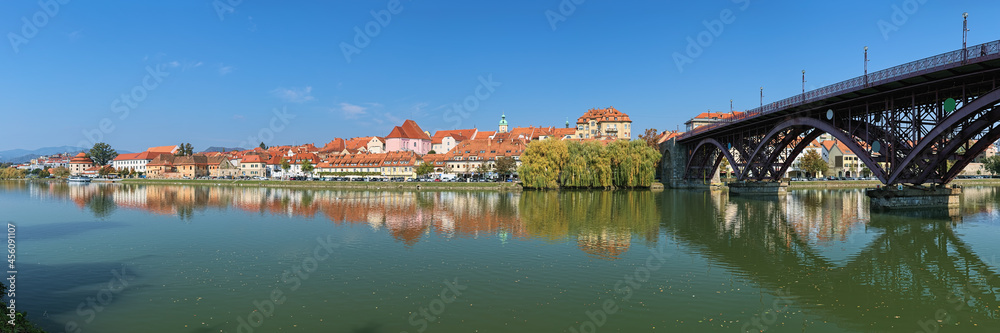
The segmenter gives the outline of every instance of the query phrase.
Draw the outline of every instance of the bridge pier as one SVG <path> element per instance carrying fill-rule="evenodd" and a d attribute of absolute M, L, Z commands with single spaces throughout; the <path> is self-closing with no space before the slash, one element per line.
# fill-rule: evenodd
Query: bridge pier
<path fill-rule="evenodd" d="M 890 210 L 924 208 L 938 208 L 957 207 L 959 204 L 959 197 L 963 191 L 958 187 L 949 188 L 933 186 L 931 187 L 884 187 L 866 190 L 866 194 L 870 199 L 871 208 L 877 210 Z"/>
<path fill-rule="evenodd" d="M 787 182 L 782 181 L 778 182 L 734 182 L 727 184 L 730 195 L 782 195 L 786 194 L 789 183 Z"/>

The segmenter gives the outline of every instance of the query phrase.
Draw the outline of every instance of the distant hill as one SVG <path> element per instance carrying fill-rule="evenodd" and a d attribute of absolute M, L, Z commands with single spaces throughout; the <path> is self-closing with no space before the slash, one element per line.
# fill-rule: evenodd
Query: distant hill
<path fill-rule="evenodd" d="M 227 152 L 237 150 L 245 150 L 245 148 L 237 148 L 217 147 L 213 146 L 206 149 L 206 150 L 202 151 L 203 153 L 212 152 Z"/>
<path fill-rule="evenodd" d="M 0 162 L 4 162 L 19 163 L 28 162 L 32 159 L 39 157 L 61 153 L 68 153 L 73 154 L 81 152 L 86 150 L 73 146 L 63 146 L 59 147 L 45 147 L 33 150 L 17 149 L 2 151 L 0 151 Z M 120 154 L 132 153 L 130 151 L 122 150 L 115 150 Z"/>

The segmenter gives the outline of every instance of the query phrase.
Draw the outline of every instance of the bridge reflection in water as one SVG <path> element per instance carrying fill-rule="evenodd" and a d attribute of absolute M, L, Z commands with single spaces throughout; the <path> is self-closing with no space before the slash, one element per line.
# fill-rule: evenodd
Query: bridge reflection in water
<path fill-rule="evenodd" d="M 780 290 L 789 292 L 793 308 L 817 320 L 835 323 L 843 329 L 862 331 L 914 332 L 935 323 L 960 331 L 970 329 L 994 331 L 1000 327 L 1000 275 L 995 256 L 975 251 L 962 233 L 965 223 L 996 223 L 1000 191 L 996 188 L 966 188 L 961 206 L 943 216 L 870 214 L 863 191 L 841 190 L 794 191 L 786 196 L 759 199 L 729 196 L 725 192 L 672 190 L 658 193 L 637 191 L 580 191 L 511 193 L 463 192 L 346 191 L 200 186 L 87 185 L 4 183 L 5 190 L 25 191 L 42 200 L 69 200 L 101 219 L 127 209 L 175 216 L 188 223 L 202 223 L 199 212 L 210 209 L 314 218 L 337 224 L 356 224 L 387 230 L 403 247 L 411 247 L 427 237 L 472 237 L 495 236 L 502 240 L 537 239 L 554 242 L 575 242 L 582 251 L 602 260 L 615 260 L 641 242 L 650 247 L 663 237 L 773 294 Z"/>
<path fill-rule="evenodd" d="M 973 188 L 966 191 L 963 205 L 949 217 L 932 212 L 929 216 L 869 215 L 863 191 L 796 191 L 785 197 L 762 199 L 729 196 L 724 192 L 699 191 L 665 196 L 665 228 L 678 242 L 693 248 L 768 290 L 789 292 L 796 307 L 825 321 L 835 322 L 847 329 L 860 331 L 915 332 L 927 327 L 934 333 L 938 324 L 947 329 L 997 331 L 1000 327 L 1000 276 L 995 257 L 979 255 L 957 234 L 955 228 L 966 218 L 995 218 L 1000 191 L 995 188 Z M 837 259 L 837 251 L 846 249 L 854 254 Z M 713 210 L 688 209 L 709 202 Z M 858 227 L 867 231 L 859 234 L 873 237 L 856 236 Z"/>

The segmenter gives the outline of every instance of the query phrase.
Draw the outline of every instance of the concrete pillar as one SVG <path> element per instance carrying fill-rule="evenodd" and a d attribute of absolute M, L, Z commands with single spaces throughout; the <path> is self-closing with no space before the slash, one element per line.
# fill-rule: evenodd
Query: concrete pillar
<path fill-rule="evenodd" d="M 959 197 L 962 192 L 961 188 L 956 186 L 951 188 L 933 186 L 927 187 L 886 186 L 879 188 L 866 190 L 866 194 L 870 199 L 870 205 L 872 209 L 879 210 L 889 210 L 923 208 L 938 208 L 957 207 L 959 204 Z"/>

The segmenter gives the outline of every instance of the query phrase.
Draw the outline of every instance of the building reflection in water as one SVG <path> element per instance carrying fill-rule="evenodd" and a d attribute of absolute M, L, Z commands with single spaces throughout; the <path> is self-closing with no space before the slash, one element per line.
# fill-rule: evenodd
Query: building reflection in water
<path fill-rule="evenodd" d="M 651 243 L 655 242 L 659 234 L 660 217 L 653 193 L 646 191 L 582 191 L 503 193 L 495 192 L 440 192 L 328 190 L 219 186 L 196 186 L 113 184 L 71 184 L 50 182 L 26 184 L 35 198 L 68 199 L 82 209 L 88 209 L 98 218 L 107 218 L 119 208 L 172 216 L 191 223 L 198 213 L 210 209 L 309 218 L 324 218 L 336 224 L 365 224 L 376 230 L 387 230 L 396 240 L 412 247 L 425 235 L 432 233 L 445 237 L 476 238 L 482 236 L 495 236 L 504 241 L 511 238 L 536 238 L 559 242 L 575 239 L 578 247 L 587 253 L 602 259 L 617 259 L 630 248 L 634 236 Z"/>

